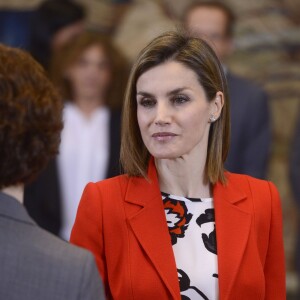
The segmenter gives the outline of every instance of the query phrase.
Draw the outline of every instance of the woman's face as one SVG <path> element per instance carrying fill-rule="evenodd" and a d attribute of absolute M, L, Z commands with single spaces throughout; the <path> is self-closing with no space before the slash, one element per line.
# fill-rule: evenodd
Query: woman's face
<path fill-rule="evenodd" d="M 198 153 L 206 153 L 210 126 L 210 118 L 213 114 L 217 119 L 221 111 L 221 106 L 217 103 L 222 102 L 222 93 L 218 92 L 216 98 L 212 101 L 208 101 L 203 88 L 199 83 L 196 73 L 192 70 L 180 63 L 175 61 L 169 61 L 153 68 L 147 71 L 140 76 L 137 81 L 137 117 L 140 130 L 143 141 L 148 150 L 155 158 L 164 159 L 171 159 L 178 158 L 193 152 Z"/>
<path fill-rule="evenodd" d="M 70 82 L 72 90 L 74 97 L 87 98 L 98 98 L 102 100 L 107 100 L 104 99 L 107 92 L 107 89 L 111 79 L 111 75 L 110 66 L 107 56 L 103 49 L 98 45 L 92 45 L 84 51 L 76 62 L 68 68 L 66 73 L 67 77 Z"/>

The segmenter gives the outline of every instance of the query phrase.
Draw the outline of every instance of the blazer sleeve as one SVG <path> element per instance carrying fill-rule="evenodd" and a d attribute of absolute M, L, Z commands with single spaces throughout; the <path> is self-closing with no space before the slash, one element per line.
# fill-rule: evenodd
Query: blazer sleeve
<path fill-rule="evenodd" d="M 94 254 L 96 261 L 97 266 L 105 286 L 107 284 L 105 281 L 107 272 L 106 267 L 104 256 L 104 251 L 103 238 L 101 198 L 97 185 L 93 183 L 89 183 L 85 188 L 79 205 L 74 225 L 71 233 L 70 240 L 71 243 L 89 250 Z"/>
<path fill-rule="evenodd" d="M 274 184 L 270 183 L 269 182 L 269 186 L 271 195 L 271 222 L 270 226 L 268 248 L 264 267 L 266 292 L 265 300 L 281 300 L 286 299 L 285 274 L 285 263 L 283 242 L 282 221 L 282 213 L 279 194 Z"/>

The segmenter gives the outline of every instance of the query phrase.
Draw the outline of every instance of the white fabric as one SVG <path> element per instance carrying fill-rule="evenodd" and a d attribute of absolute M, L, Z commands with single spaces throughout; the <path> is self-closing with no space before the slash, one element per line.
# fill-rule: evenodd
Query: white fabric
<path fill-rule="evenodd" d="M 110 113 L 107 108 L 99 108 L 88 118 L 73 104 L 66 104 L 64 111 L 64 128 L 62 132 L 60 150 L 58 158 L 58 167 L 62 201 L 62 226 L 60 235 L 64 240 L 69 240 L 72 227 L 74 223 L 78 205 L 85 185 L 89 182 L 94 182 L 104 179 L 106 174 L 109 154 L 109 117 Z"/>
<path fill-rule="evenodd" d="M 212 198 L 198 199 L 191 199 L 162 193 L 166 217 L 170 234 L 173 232 L 172 245 L 176 263 L 182 296 L 187 296 L 183 299 L 204 299 L 215 300 L 219 299 L 218 276 L 218 270 L 215 237 L 215 226 L 213 200 Z M 212 243 L 204 244 L 203 236 L 209 238 Z M 185 224 L 183 229 L 181 224 Z M 185 217 L 186 221 L 182 223 Z M 209 251 L 209 246 L 212 246 Z"/>

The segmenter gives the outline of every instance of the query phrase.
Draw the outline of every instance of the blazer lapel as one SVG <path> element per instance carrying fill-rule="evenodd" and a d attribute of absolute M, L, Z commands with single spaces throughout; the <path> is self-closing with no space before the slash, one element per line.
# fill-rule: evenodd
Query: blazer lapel
<path fill-rule="evenodd" d="M 175 260 L 172 248 L 171 241 L 168 229 L 161 195 L 159 190 L 159 186 L 156 172 L 153 160 L 151 160 L 148 173 L 149 182 L 143 178 L 131 178 L 129 182 L 125 201 L 132 204 L 130 209 L 128 209 L 128 221 L 136 237 L 139 241 L 145 252 L 151 260 L 159 275 L 165 284 L 173 298 L 171 299 L 180 299 L 180 294 L 178 278 Z"/>
<path fill-rule="evenodd" d="M 143 178 L 132 177 L 129 181 L 125 199 L 130 205 L 127 209 L 127 215 L 129 224 L 144 250 L 152 262 L 158 273 L 161 278 L 170 292 L 174 299 L 180 299 L 180 294 L 176 264 L 167 225 L 155 167 L 151 158 L 148 174 L 149 182 Z M 230 299 L 230 291 L 234 286 L 235 281 L 242 258 L 248 241 L 251 225 L 251 213 L 240 207 L 239 204 L 247 198 L 245 193 L 239 189 L 238 184 L 230 181 L 230 174 L 227 185 L 223 186 L 220 182 L 214 186 L 213 193 L 215 205 L 215 213 L 218 255 L 219 289 L 221 300 Z"/>
<path fill-rule="evenodd" d="M 250 231 L 251 223 L 251 214 L 238 206 L 239 202 L 246 199 L 246 194 L 241 191 L 237 185 L 235 186 L 233 182 L 230 182 L 230 174 L 227 185 L 222 185 L 221 183 L 217 183 L 214 187 L 213 193 L 215 209 L 216 232 L 217 238 L 219 284 L 220 300 L 230 299 L 230 292 L 233 287 L 238 271 L 247 243 Z"/>

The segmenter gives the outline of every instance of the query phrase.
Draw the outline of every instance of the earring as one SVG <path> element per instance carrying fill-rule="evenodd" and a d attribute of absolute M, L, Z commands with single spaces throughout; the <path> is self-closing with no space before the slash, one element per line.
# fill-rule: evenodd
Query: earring
<path fill-rule="evenodd" d="M 211 115 L 209 119 L 210 123 L 212 123 L 216 121 L 216 119 L 214 115 Z"/>

